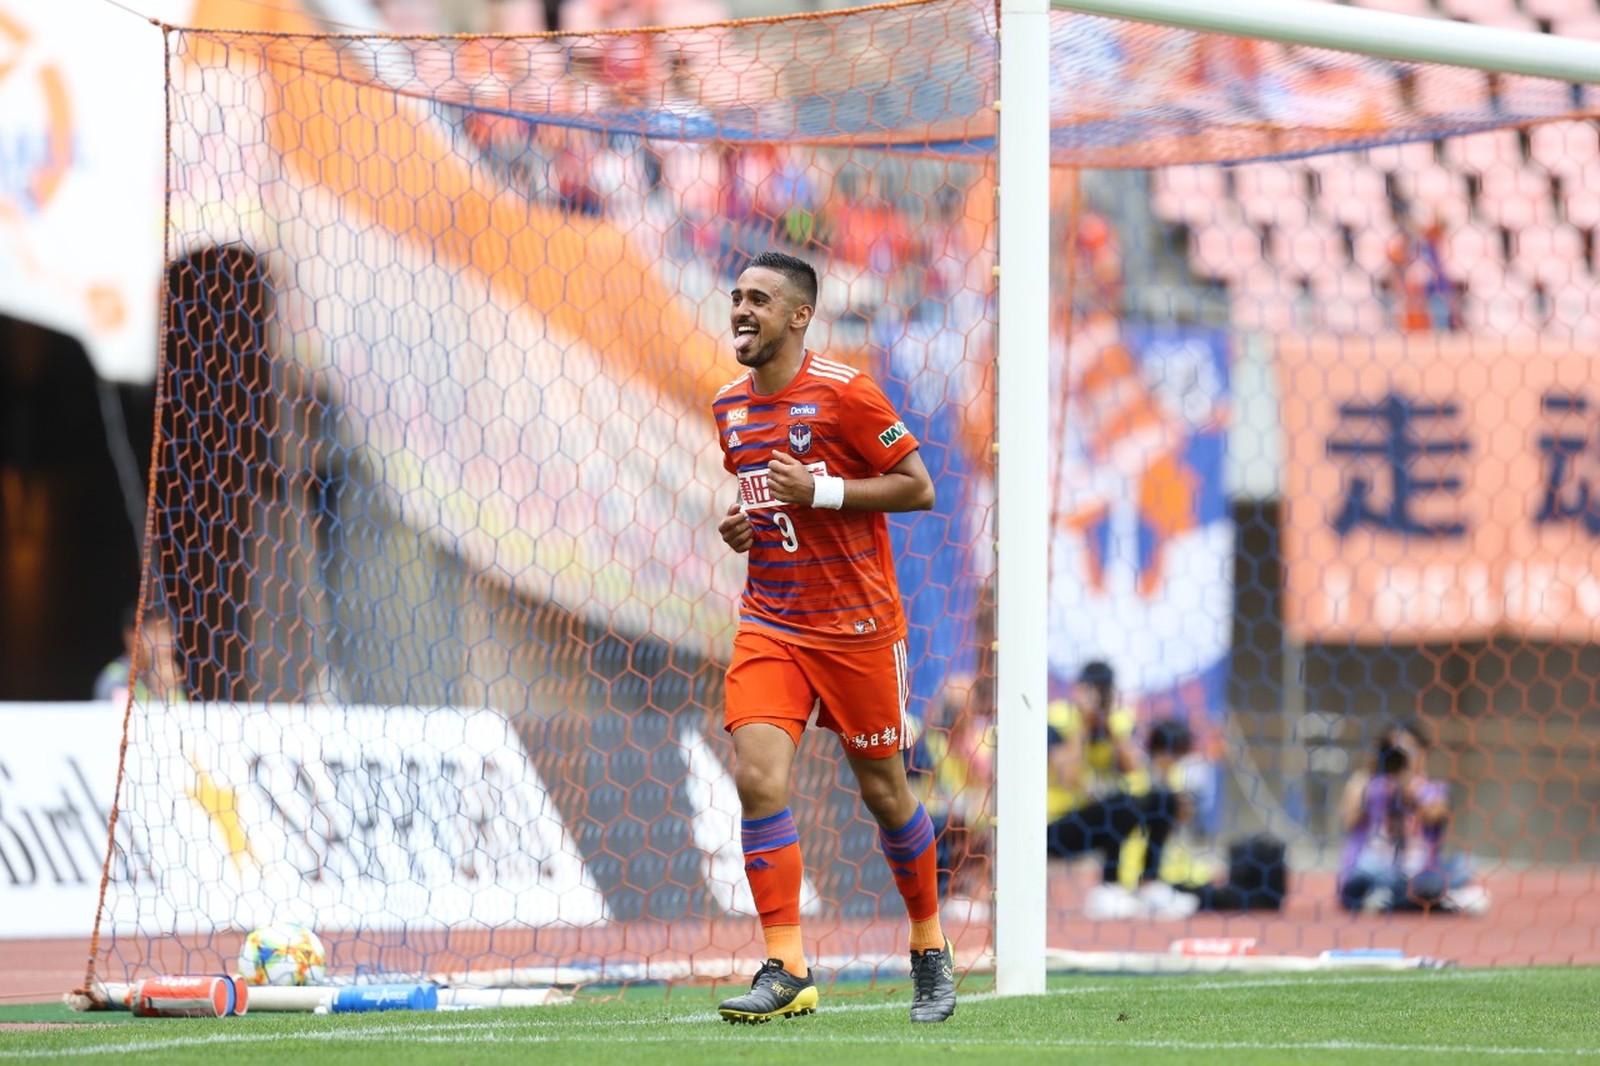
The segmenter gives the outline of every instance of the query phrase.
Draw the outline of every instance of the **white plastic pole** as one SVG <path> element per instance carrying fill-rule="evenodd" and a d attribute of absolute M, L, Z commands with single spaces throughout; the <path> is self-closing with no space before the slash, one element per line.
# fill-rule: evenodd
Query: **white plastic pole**
<path fill-rule="evenodd" d="M 1414 62 L 1437 63 L 1575 82 L 1600 82 L 1600 42 L 1304 0 L 1053 0 L 1053 8 L 1183 27 L 1189 29 L 1333 49 Z"/>
<path fill-rule="evenodd" d="M 1046 862 L 1045 850 L 1047 617 L 1049 409 L 1048 363 L 1050 126 L 1049 121 L 1049 0 L 1002 0 L 1000 12 L 1000 95 L 998 156 L 999 248 L 998 318 L 997 693 L 995 944 L 997 993 L 1004 996 L 1038 994 L 1045 990 Z"/>

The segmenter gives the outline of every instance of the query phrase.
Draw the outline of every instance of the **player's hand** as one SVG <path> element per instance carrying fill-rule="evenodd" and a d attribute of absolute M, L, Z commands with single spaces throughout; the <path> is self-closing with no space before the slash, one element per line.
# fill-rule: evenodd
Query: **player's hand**
<path fill-rule="evenodd" d="M 754 531 L 748 516 L 737 502 L 729 507 L 728 512 L 719 522 L 718 531 L 725 543 L 733 550 L 740 553 L 747 553 L 754 544 Z"/>
<path fill-rule="evenodd" d="M 788 453 L 774 450 L 769 461 L 768 490 L 775 500 L 782 504 L 811 506 L 815 494 L 814 476 L 801 462 Z"/>

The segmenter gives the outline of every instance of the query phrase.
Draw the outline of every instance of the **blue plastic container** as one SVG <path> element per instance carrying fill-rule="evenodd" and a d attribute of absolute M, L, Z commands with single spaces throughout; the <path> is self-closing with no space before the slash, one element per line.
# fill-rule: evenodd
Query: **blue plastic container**
<path fill-rule="evenodd" d="M 363 985 L 344 988 L 338 991 L 330 1006 L 331 1013 L 341 1013 L 398 1010 L 435 1010 L 438 1005 L 438 988 L 430 984 L 387 984 L 383 985 Z"/>

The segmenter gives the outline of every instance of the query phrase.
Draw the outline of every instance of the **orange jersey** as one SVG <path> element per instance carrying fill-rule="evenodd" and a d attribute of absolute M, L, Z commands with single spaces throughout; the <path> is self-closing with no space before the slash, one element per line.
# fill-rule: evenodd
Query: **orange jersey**
<path fill-rule="evenodd" d="M 719 390 L 712 405 L 727 470 L 739 479 L 740 500 L 751 521 L 755 539 L 748 556 L 748 575 L 740 609 L 740 629 L 767 634 L 795 644 L 821 648 L 873 648 L 903 639 L 906 630 L 884 513 L 777 504 L 767 489 L 767 465 L 773 451 L 786 451 L 815 473 L 857 481 L 885 474 L 919 446 L 870 376 L 808 350 L 794 381 L 775 395 L 755 394 L 748 373 Z"/>

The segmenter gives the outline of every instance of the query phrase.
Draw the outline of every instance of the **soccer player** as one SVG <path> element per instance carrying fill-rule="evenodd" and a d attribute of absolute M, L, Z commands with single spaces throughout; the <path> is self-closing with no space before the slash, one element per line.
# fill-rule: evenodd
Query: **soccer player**
<path fill-rule="evenodd" d="M 803 947 L 799 907 L 803 870 L 798 835 L 790 807 L 790 779 L 799 738 L 814 710 L 819 724 L 837 733 L 865 805 L 879 825 L 879 840 L 910 919 L 912 1022 L 943 1022 L 956 1008 L 952 954 L 940 926 L 933 824 L 908 785 L 902 752 L 912 743 L 906 716 L 908 685 L 906 630 L 884 513 L 930 509 L 935 489 L 913 438 L 871 377 L 804 347 L 817 296 L 817 275 L 809 263 L 768 251 L 751 260 L 730 294 L 736 360 L 749 371 L 718 391 L 712 406 L 727 470 L 738 478 L 739 499 L 719 522 L 719 533 L 731 549 L 748 555 L 748 573 L 726 686 L 726 727 L 732 735 L 745 867 L 769 955 L 746 994 L 722 1002 L 721 1017 L 735 1024 L 812 1013 L 819 999 Z"/>

